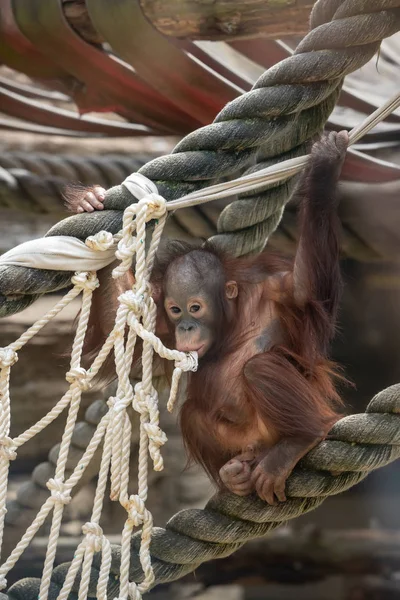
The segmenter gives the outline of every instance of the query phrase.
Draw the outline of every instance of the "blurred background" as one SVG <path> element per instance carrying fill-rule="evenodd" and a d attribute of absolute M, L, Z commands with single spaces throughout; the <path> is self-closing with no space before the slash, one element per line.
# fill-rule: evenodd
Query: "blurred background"
<path fill-rule="evenodd" d="M 249 90 L 263 71 L 289 55 L 307 30 L 312 1 L 282 3 L 229 0 L 215 2 L 130 0 L 114 2 L 103 0 L 1 0 L 0 11 L 0 254 L 24 241 L 43 235 L 53 224 L 66 216 L 62 191 L 68 182 L 114 186 L 154 157 L 168 153 L 185 134 L 212 121 L 226 103 Z M 221 598 L 228 600 L 293 599 L 359 600 L 400 598 L 400 483 L 398 463 L 376 472 L 352 490 L 326 501 L 321 507 L 262 539 L 249 543 L 232 557 L 204 564 L 192 577 L 150 593 L 155 598 Z M 355 386 L 344 391 L 349 412 L 361 412 L 376 392 L 400 380 L 400 261 L 400 111 L 395 112 L 350 150 L 342 179 L 340 214 L 343 226 L 343 269 L 345 284 L 339 331 L 333 354 Z M 66 389 L 64 352 L 70 345 L 79 302 L 71 305 L 39 333 L 23 351 L 12 373 L 12 435 L 19 434 L 47 413 Z M 52 476 L 65 420 L 61 417 L 21 449 L 11 467 L 4 559 L 10 552 L 48 495 L 46 481 Z M 164 450 L 165 471 L 151 474 L 149 504 L 157 525 L 162 526 L 171 515 L 185 507 L 203 506 L 214 490 L 203 474 L 195 468 L 187 469 L 176 417 L 167 413 L 161 393 L 161 424 L 170 439 Z M 381 50 L 364 68 L 346 78 L 339 103 L 327 124 L 328 129 L 353 128 L 400 88 L 400 35 L 384 40 Z M 96 460 L 66 512 L 56 562 L 70 560 L 79 541 L 82 523 L 89 519 L 96 483 Z M 167 235 L 185 239 L 206 238 L 214 234 L 223 202 L 177 211 L 168 222 Z M 79 423 L 74 432 L 71 465 L 81 456 L 106 405 L 103 391 L 95 390 L 85 394 Z M 0 347 L 11 343 L 58 299 L 51 293 L 20 313 L 0 322 Z M 24 576 L 40 576 L 47 540 L 47 523 L 7 579 L 10 584 Z M 293 252 L 296 243 L 295 206 L 289 203 L 281 225 L 268 244 L 285 252 Z M 118 542 L 124 516 L 118 504 L 107 500 L 102 526 L 113 541 Z M 136 462 L 133 449 L 132 484 L 134 490 Z"/>

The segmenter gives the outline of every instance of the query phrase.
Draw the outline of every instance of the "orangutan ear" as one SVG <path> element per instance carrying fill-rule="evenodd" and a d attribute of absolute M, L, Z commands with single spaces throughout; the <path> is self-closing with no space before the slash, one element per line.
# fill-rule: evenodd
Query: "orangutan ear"
<path fill-rule="evenodd" d="M 152 284 L 151 287 L 151 295 L 156 305 L 159 305 L 162 295 L 162 289 L 160 285 L 156 284 Z"/>
<path fill-rule="evenodd" d="M 225 286 L 226 295 L 228 299 L 232 299 L 237 297 L 238 295 L 238 287 L 236 281 L 228 281 Z"/>

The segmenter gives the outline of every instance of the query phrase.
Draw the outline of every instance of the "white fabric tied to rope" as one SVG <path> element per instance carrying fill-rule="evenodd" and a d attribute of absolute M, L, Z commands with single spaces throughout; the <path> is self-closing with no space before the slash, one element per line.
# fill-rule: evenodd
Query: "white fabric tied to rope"
<path fill-rule="evenodd" d="M 48 270 L 69 271 L 97 271 L 109 265 L 115 258 L 115 251 L 116 243 L 106 250 L 100 251 L 96 248 L 94 241 L 89 246 L 74 237 L 68 236 L 50 236 L 25 242 L 6 252 L 0 258 L 0 265 L 11 265 Z M 91 241 L 97 236 L 90 236 Z M 98 232 L 101 234 L 110 232 Z"/>
<path fill-rule="evenodd" d="M 139 173 L 133 173 L 128 176 L 122 183 L 121 185 L 127 189 L 135 199 L 139 201 L 147 196 L 151 196 L 153 194 L 158 194 L 158 190 L 156 185 L 153 182 L 143 175 Z"/>

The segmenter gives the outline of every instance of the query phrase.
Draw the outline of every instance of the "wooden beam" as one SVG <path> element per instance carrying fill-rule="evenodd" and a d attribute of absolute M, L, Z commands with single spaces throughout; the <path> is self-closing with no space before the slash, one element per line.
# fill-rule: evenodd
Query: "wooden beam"
<path fill-rule="evenodd" d="M 261 36 L 276 39 L 283 36 L 302 35 L 308 31 L 309 15 L 316 0 L 129 0 L 133 2 L 140 2 L 143 13 L 152 25 L 162 34 L 182 39 L 203 40 L 231 40 Z M 105 41 L 93 26 L 87 12 L 84 0 L 62 0 L 65 17 L 73 29 L 87 42 L 97 45 Z M 109 10 L 112 11 L 112 3 Z"/>
<path fill-rule="evenodd" d="M 303 34 L 308 31 L 309 15 L 316 0 L 139 0 L 144 14 L 156 29 L 165 35 L 182 39 L 203 40 L 229 40 L 259 36 L 271 38 Z"/>
<path fill-rule="evenodd" d="M 65 18 L 78 35 L 86 41 L 95 45 L 100 45 L 105 41 L 99 33 L 94 28 L 88 14 L 84 0 L 62 0 L 62 2 Z"/>

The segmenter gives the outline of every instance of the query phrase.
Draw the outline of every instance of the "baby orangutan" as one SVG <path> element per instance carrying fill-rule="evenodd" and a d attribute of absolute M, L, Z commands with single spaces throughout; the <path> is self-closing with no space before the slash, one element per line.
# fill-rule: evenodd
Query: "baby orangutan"
<path fill-rule="evenodd" d="M 170 332 L 163 339 L 181 351 L 198 351 L 199 370 L 189 375 L 187 397 L 181 409 L 180 422 L 186 447 L 191 458 L 202 465 L 217 484 L 240 496 L 256 493 L 266 502 L 285 501 L 286 480 L 299 460 L 324 437 L 339 416 L 342 403 L 334 387 L 335 367 L 328 359 L 328 349 L 335 330 L 335 321 L 341 290 L 336 189 L 348 143 L 348 134 L 331 132 L 313 145 L 309 164 L 300 184 L 300 238 L 294 261 L 265 252 L 250 258 L 233 258 L 223 254 L 210 244 L 195 248 L 179 242 L 170 243 L 159 258 L 153 274 L 154 296 L 158 306 L 159 334 Z M 110 304 L 115 303 L 116 293 L 99 287 L 94 325 L 106 322 Z M 95 208 L 103 189 L 94 187 L 94 193 L 75 201 L 75 208 L 87 209 L 85 201 Z M 112 315 L 108 320 L 108 332 L 112 326 Z M 103 329 L 98 342 L 107 334 Z"/>

